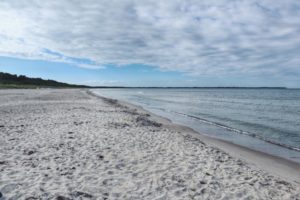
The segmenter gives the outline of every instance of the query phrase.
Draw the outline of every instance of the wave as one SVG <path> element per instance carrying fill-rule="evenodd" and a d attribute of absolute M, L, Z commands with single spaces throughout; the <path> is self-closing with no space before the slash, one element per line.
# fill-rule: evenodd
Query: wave
<path fill-rule="evenodd" d="M 249 136 L 269 143 L 275 145 L 282 147 L 299 152 L 300 152 L 300 148 L 289 145 L 275 141 L 269 139 L 261 136 L 255 133 L 238 129 L 219 123 L 211 121 L 208 120 L 197 116 L 191 115 L 184 113 L 179 112 L 171 110 L 164 109 L 162 108 L 158 108 L 161 110 L 165 112 L 173 113 L 176 114 L 194 119 L 195 119 L 203 123 L 215 126 L 220 128 L 225 129 L 231 132 Z"/>

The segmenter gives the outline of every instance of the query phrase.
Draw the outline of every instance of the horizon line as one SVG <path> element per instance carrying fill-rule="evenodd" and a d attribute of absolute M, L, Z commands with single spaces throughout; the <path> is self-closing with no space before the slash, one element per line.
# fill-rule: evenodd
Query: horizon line
<path fill-rule="evenodd" d="M 90 88 L 96 88 L 94 89 L 100 88 L 98 89 L 105 88 L 112 88 L 119 89 L 117 88 L 133 89 L 137 88 L 144 89 L 190 89 L 198 89 L 196 88 L 203 89 L 300 89 L 300 88 L 291 88 L 279 86 L 252 86 L 254 87 L 250 86 L 184 86 L 180 87 L 176 86 L 87 86 Z"/>

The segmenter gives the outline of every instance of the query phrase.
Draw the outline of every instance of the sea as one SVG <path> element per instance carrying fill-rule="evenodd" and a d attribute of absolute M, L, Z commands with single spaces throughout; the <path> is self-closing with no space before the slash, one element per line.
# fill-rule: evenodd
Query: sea
<path fill-rule="evenodd" d="M 262 152 L 292 160 L 300 163 L 300 89 L 248 88 L 120 88 L 122 89 L 92 89 L 95 94 L 109 98 L 117 99 L 141 106 L 145 109 L 169 119 L 175 123 L 191 127 L 198 132 L 205 135 L 223 140 Z"/>

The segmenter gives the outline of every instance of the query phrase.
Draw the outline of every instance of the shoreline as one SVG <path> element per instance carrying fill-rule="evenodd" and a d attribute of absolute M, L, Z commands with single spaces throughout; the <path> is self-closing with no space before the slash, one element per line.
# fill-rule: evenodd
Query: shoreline
<path fill-rule="evenodd" d="M 207 92 L 203 90 L 178 90 L 174 91 L 170 90 L 163 91 L 155 90 L 125 90 L 119 89 L 115 90 L 109 89 L 110 90 L 91 89 L 92 92 L 107 97 L 127 101 L 140 106 L 151 112 L 169 119 L 175 123 L 190 127 L 201 134 L 227 141 L 242 146 L 299 163 L 300 163 L 300 150 L 297 143 L 297 114 L 295 117 L 292 107 L 294 107 L 289 105 L 288 100 L 279 103 L 272 99 L 269 104 L 265 105 L 265 100 L 260 99 L 251 103 L 251 98 L 260 93 L 256 91 L 248 93 L 246 99 L 243 98 L 244 91 L 235 92 L 230 92 L 214 90 Z M 282 111 L 272 104 L 272 103 L 288 107 Z M 224 100 L 218 100 L 214 98 L 219 95 L 224 96 Z M 265 107 L 261 111 L 257 107 Z M 297 93 L 292 93 L 288 95 L 297 95 Z M 169 100 L 168 96 L 175 97 Z M 191 104 L 185 104 L 191 100 Z M 284 111 L 290 109 L 290 112 Z M 266 91 L 270 95 L 270 91 Z M 265 109 L 269 111 L 262 111 Z"/>
<path fill-rule="evenodd" d="M 239 158 L 256 167 L 272 174 L 274 174 L 280 177 L 294 182 L 300 186 L 300 163 L 284 158 L 277 156 L 269 154 L 249 148 L 227 141 L 202 134 L 190 127 L 183 125 L 174 123 L 169 119 L 162 116 L 157 115 L 147 110 L 141 106 L 125 101 L 117 99 L 109 98 L 96 94 L 90 90 L 87 90 L 87 93 L 101 99 L 110 99 L 117 102 L 122 105 L 130 108 L 137 109 L 143 112 L 150 114 L 154 121 L 158 121 L 167 127 L 179 131 L 183 134 L 188 134 L 192 136 L 200 139 L 200 140 L 224 151 L 235 157 Z"/>
<path fill-rule="evenodd" d="M 229 144 L 223 149 L 225 143 L 203 137 L 189 128 L 171 123 L 168 119 L 163 118 L 131 104 L 91 94 L 88 90 L 80 89 L 42 89 L 38 90 L 0 90 L 0 160 L 0 199 L 45 199 L 54 200 L 89 199 L 93 200 L 100 199 L 148 200 L 213 199 L 300 199 L 300 184 L 290 179 L 289 175 L 299 176 L 288 163 L 279 161 L 272 157 L 260 156 L 266 166 L 272 165 L 273 172 L 263 169 L 259 166 L 247 161 L 243 157 L 248 157 L 252 159 L 247 153 L 257 159 L 257 154 Z M 229 151 L 243 155 L 239 158 Z M 275 164 L 282 170 L 276 169 Z"/>

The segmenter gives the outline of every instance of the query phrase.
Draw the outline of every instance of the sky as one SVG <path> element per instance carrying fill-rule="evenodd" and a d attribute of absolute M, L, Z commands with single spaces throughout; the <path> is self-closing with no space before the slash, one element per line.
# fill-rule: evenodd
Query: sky
<path fill-rule="evenodd" d="M 117 86 L 273 86 L 300 87 L 300 0 L 294 0 L 159 0 L 84 0 L 0 0 L 0 71 L 79 84 Z"/>

